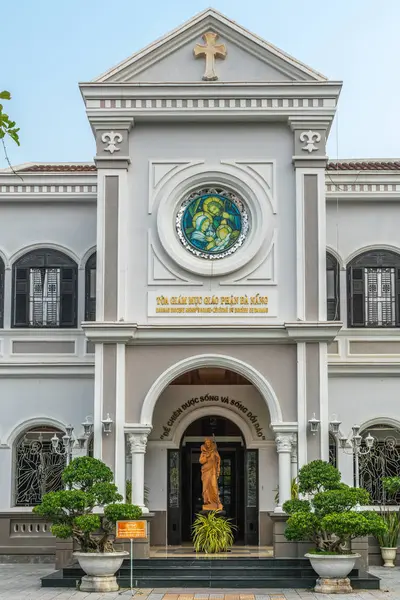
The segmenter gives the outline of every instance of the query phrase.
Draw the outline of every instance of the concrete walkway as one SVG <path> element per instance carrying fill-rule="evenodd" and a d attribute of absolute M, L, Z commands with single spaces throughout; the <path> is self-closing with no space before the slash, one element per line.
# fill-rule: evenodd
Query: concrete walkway
<path fill-rule="evenodd" d="M 305 590 L 275 589 L 249 590 L 195 589 L 191 590 L 170 588 L 168 589 L 134 590 L 135 600 L 298 600 L 302 599 L 307 600 L 372 600 L 376 599 L 395 600 L 400 600 L 400 568 L 391 569 L 375 568 L 370 571 L 382 578 L 380 591 L 360 591 L 345 595 L 324 595 Z M 0 600 L 125 600 L 132 598 L 131 590 L 121 590 L 120 592 L 103 594 L 90 594 L 67 588 L 41 588 L 39 578 L 55 570 L 49 565 L 19 564 L 0 564 Z"/>

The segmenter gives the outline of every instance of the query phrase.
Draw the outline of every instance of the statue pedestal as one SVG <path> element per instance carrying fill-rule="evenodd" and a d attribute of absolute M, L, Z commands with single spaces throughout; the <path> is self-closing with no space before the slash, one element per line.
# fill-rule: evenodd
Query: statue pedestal
<path fill-rule="evenodd" d="M 204 515 L 206 515 L 211 512 L 216 512 L 218 516 L 223 517 L 227 516 L 226 515 L 226 513 L 224 510 L 208 509 L 202 509 L 199 514 Z"/>

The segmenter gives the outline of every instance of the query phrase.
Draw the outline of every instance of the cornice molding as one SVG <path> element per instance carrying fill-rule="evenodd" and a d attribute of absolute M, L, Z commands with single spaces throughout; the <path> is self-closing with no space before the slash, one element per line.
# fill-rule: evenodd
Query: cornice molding
<path fill-rule="evenodd" d="M 199 343 L 214 344 L 229 343 L 233 344 L 294 343 L 299 341 L 329 342 L 334 340 L 342 325 L 340 322 L 296 322 L 277 325 L 261 326 L 251 325 L 247 326 L 211 325 L 207 326 L 201 325 L 170 326 L 156 325 L 141 326 L 134 323 L 108 322 L 86 322 L 81 325 L 88 339 L 96 343 L 124 343 L 132 345 L 163 345 L 186 344 L 194 345 Z"/>
<path fill-rule="evenodd" d="M 330 342 L 335 339 L 342 326 L 342 322 L 317 322 L 298 321 L 294 322 L 287 322 L 285 325 L 287 331 L 288 337 L 294 341 L 303 342 L 309 341 L 318 342 Z"/>

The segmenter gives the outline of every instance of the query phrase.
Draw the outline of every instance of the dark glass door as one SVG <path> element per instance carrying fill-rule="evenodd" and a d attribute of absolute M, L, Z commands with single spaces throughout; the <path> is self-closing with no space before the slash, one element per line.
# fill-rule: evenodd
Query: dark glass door
<path fill-rule="evenodd" d="M 231 444 L 227 445 L 222 443 L 217 446 L 221 459 L 221 468 L 219 480 L 220 499 L 227 517 L 238 527 L 235 536 L 237 540 L 244 540 L 244 480 L 243 473 L 244 451 L 240 444 L 236 447 Z M 182 541 L 191 541 L 191 526 L 198 513 L 202 511 L 203 500 L 202 495 L 201 468 L 199 461 L 200 453 L 199 445 L 187 444 L 182 450 Z"/>

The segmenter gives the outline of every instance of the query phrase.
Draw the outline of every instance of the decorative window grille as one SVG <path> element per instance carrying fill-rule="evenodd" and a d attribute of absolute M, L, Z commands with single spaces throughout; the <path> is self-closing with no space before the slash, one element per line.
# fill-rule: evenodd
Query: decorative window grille
<path fill-rule="evenodd" d="M 4 328 L 4 280 L 5 272 L 4 263 L 0 257 L 0 328 Z"/>
<path fill-rule="evenodd" d="M 359 456 L 360 487 L 363 487 L 371 494 L 372 504 L 377 505 L 388 503 L 389 499 L 385 498 L 385 495 L 382 484 L 382 478 L 394 476 L 398 476 L 400 471 L 400 432 L 393 428 L 385 425 L 378 425 L 365 431 L 363 435 L 371 434 L 376 440 L 370 452 Z M 400 497 L 395 499 L 397 504 L 400 500 Z M 365 450 L 364 444 L 362 449 Z"/>
<path fill-rule="evenodd" d="M 96 321 L 96 253 L 93 253 L 87 261 L 85 268 L 85 321 Z"/>
<path fill-rule="evenodd" d="M 49 492 L 63 489 L 61 474 L 66 465 L 65 456 L 61 456 L 52 451 L 51 437 L 56 433 L 63 433 L 57 429 L 46 427 L 39 427 L 23 433 L 16 445 L 15 500 L 15 506 L 34 506 L 40 503 L 44 494 Z"/>
<path fill-rule="evenodd" d="M 400 256 L 394 253 L 381 251 L 366 253 L 354 259 L 348 268 L 349 306 L 349 326 L 358 327 L 394 327 L 399 326 L 400 262 Z"/>
<path fill-rule="evenodd" d="M 339 278 L 340 274 L 338 262 L 331 254 L 327 253 L 326 258 L 326 271 L 327 305 L 327 320 L 331 321 L 340 320 L 340 285 Z"/>
<path fill-rule="evenodd" d="M 337 443 L 336 439 L 334 435 L 330 433 L 329 436 L 329 463 L 333 465 L 335 467 L 337 467 Z"/>
<path fill-rule="evenodd" d="M 13 267 L 13 318 L 12 322 L 14 327 L 77 327 L 77 265 L 72 259 L 57 251 L 44 249 L 29 253 L 21 258 Z"/>
<path fill-rule="evenodd" d="M 30 268 L 29 273 L 30 283 L 29 288 L 30 292 L 29 305 L 29 325 L 33 327 L 40 327 L 44 326 L 57 327 L 60 325 L 60 269 L 52 269 L 40 268 L 42 269 Z"/>

